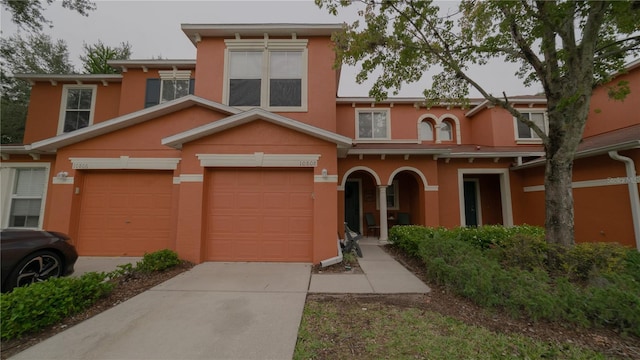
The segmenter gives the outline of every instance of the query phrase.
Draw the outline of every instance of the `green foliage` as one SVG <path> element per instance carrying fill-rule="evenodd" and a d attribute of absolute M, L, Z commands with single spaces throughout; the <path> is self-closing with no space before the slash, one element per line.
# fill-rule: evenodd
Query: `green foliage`
<path fill-rule="evenodd" d="M 127 42 L 122 42 L 119 46 L 113 47 L 105 45 L 99 40 L 96 44 L 90 45 L 84 44 L 83 47 L 84 55 L 79 56 L 83 64 L 83 68 L 86 74 L 114 74 L 120 72 L 117 70 L 106 63 L 110 60 L 126 60 L 130 58 L 132 52 L 131 49 L 131 45 Z"/>
<path fill-rule="evenodd" d="M 640 268 L 640 254 L 634 250 L 610 243 L 584 243 L 568 248 L 547 243 L 540 228 L 528 226 L 518 226 L 501 230 L 494 226 L 465 229 L 459 228 L 449 230 L 413 226 L 392 228 L 389 235 L 392 243 L 412 255 L 421 258 L 431 279 L 482 306 L 504 310 L 515 316 L 524 316 L 532 320 L 545 320 L 571 323 L 583 326 L 608 326 L 640 337 Z"/>
<path fill-rule="evenodd" d="M 20 27 L 28 30 L 39 31 L 43 29 L 43 25 L 52 26 L 51 22 L 43 14 L 44 10 L 43 3 L 50 4 L 55 0 L 16 1 L 14 0 L 1 0 L 2 7 L 10 12 L 12 21 Z M 62 7 L 78 12 L 80 15 L 87 16 L 89 11 L 96 9 L 96 4 L 89 0 L 62 0 Z"/>
<path fill-rule="evenodd" d="M 0 335 L 1 339 L 9 339 L 19 337 L 27 333 L 39 330 L 56 323 L 68 316 L 75 314 L 87 308 L 100 298 L 111 292 L 114 286 L 113 279 L 124 277 L 134 276 L 136 272 L 148 272 L 165 270 L 181 263 L 175 252 L 166 249 L 143 255 L 143 259 L 134 266 L 130 264 L 119 265 L 116 270 L 108 273 L 89 272 L 78 278 L 69 277 L 51 278 L 46 281 L 32 284 L 28 286 L 15 288 L 12 292 L 0 295 L 0 320 L 2 325 Z"/>
<path fill-rule="evenodd" d="M 18 144 L 22 143 L 30 94 L 30 84 L 25 81 L 17 80 L 11 76 L 18 74 L 67 74 L 75 72 L 69 58 L 69 53 L 66 43 L 62 40 L 53 41 L 49 35 L 35 33 L 25 36 L 15 35 L 8 37 L 1 37 L 0 42 L 0 57 L 2 100 L 0 109 L 1 129 L 1 144 Z"/>
<path fill-rule="evenodd" d="M 56 323 L 66 317 L 82 311 L 101 297 L 109 293 L 114 286 L 110 283 L 105 281 L 106 273 L 88 273 L 79 278 L 52 278 L 40 283 L 35 283 L 28 286 L 16 288 L 12 292 L 0 295 L 0 317 L 2 325 L 0 334 L 2 339 L 9 339 L 19 337 L 26 333 L 38 330 Z"/>
<path fill-rule="evenodd" d="M 144 272 L 160 271 L 165 270 L 174 266 L 180 264 L 180 260 L 176 252 L 168 249 L 164 249 L 151 253 L 145 254 L 140 262 L 138 262 L 136 266 L 136 270 Z"/>

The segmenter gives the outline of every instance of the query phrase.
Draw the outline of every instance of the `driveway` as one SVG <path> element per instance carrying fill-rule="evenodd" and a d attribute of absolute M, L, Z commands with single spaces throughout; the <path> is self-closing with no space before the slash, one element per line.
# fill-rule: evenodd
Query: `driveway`
<path fill-rule="evenodd" d="M 36 345 L 16 355 L 11 359 L 269 359 L 288 359 L 292 357 L 310 279 L 311 265 L 292 263 L 209 263 L 198 264 L 190 271 L 181 274 L 160 285 Z"/>

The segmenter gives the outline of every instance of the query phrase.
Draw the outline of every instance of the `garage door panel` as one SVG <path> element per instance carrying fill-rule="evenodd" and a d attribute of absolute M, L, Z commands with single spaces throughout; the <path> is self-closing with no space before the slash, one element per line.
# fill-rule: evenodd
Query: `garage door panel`
<path fill-rule="evenodd" d="M 81 255 L 112 256 L 124 255 L 133 256 L 140 256 L 148 252 L 170 247 L 171 231 L 171 211 L 172 173 L 155 171 L 139 172 L 96 171 L 85 174 L 81 201 L 80 218 L 78 229 L 78 250 Z"/>
<path fill-rule="evenodd" d="M 312 254 L 313 204 L 311 196 L 313 189 L 313 172 L 309 169 L 215 169 L 210 171 L 208 190 L 208 211 L 206 257 L 210 260 L 239 261 L 311 261 Z M 289 245 L 292 238 L 297 243 L 293 246 Z M 227 204 L 215 204 L 222 201 Z M 233 204 L 228 203 L 233 198 Z M 223 197 L 220 193 L 228 194 Z"/>

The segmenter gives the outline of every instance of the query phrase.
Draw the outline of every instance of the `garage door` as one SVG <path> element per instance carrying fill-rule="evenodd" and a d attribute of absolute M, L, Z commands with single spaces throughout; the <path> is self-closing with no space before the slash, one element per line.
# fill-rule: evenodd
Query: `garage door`
<path fill-rule="evenodd" d="M 206 260 L 227 261 L 269 261 L 310 262 L 312 258 L 313 206 L 313 172 L 309 169 L 216 169 L 209 172 L 207 203 L 208 208 L 207 217 Z"/>
<path fill-rule="evenodd" d="M 86 173 L 82 189 L 80 217 L 77 245 L 78 251 L 81 255 L 106 256 L 141 256 L 146 252 L 150 252 L 165 248 L 170 248 L 172 173 L 167 171 L 119 172 L 105 172 L 98 171 Z"/>

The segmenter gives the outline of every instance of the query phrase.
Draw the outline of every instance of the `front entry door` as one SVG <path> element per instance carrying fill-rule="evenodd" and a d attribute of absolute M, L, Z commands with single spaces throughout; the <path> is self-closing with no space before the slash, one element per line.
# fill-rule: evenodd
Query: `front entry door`
<path fill-rule="evenodd" d="M 345 221 L 348 225 L 350 229 L 361 233 L 360 218 L 360 183 L 357 181 L 347 181 L 345 187 L 344 195 L 345 197 Z"/>
<path fill-rule="evenodd" d="M 470 181 L 464 180 L 464 194 L 465 216 L 465 226 L 478 226 L 479 223 L 478 218 L 478 203 L 477 198 L 478 194 L 477 189 L 477 181 Z"/>

